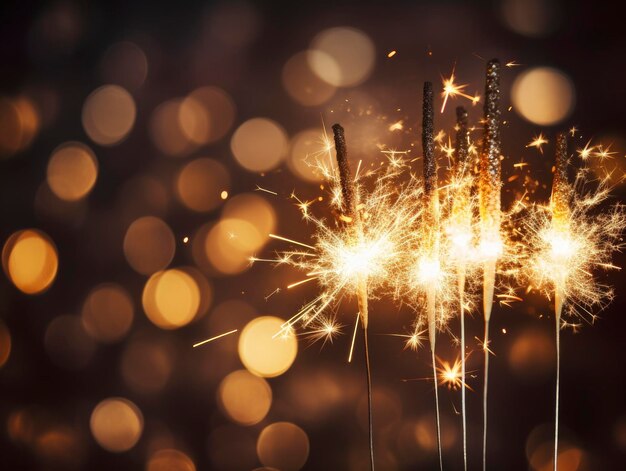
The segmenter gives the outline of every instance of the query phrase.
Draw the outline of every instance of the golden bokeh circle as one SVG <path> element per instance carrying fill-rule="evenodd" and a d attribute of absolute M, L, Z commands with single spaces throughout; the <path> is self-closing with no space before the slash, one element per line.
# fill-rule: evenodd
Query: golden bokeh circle
<path fill-rule="evenodd" d="M 118 341 L 128 333 L 132 324 L 134 315 L 134 308 L 132 298 L 126 289 L 116 283 L 106 283 L 97 286 L 89 293 L 82 307 L 81 315 L 83 324 L 88 333 L 97 340 L 106 343 Z"/>
<path fill-rule="evenodd" d="M 231 150 L 237 162 L 245 169 L 252 172 L 263 172 L 268 171 L 278 166 L 286 155 L 288 150 L 288 138 L 284 128 L 274 121 L 266 118 L 253 118 L 240 125 L 232 136 L 231 143 Z"/>
<path fill-rule="evenodd" d="M 204 242 L 204 255 L 214 269 L 223 274 L 230 275 L 241 273 L 250 267 L 250 259 L 263 245 L 266 239 L 251 222 L 240 219 L 227 218 L 221 220 L 210 229 L 206 235 Z"/>
<path fill-rule="evenodd" d="M 85 101 L 82 112 L 82 123 L 86 133 L 95 142 L 103 146 L 109 146 L 117 144 L 126 138 L 132 129 L 136 118 L 136 108 L 134 100 L 128 91 L 117 85 L 104 85 L 92 92 Z"/>
<path fill-rule="evenodd" d="M 263 377 L 276 377 L 287 371 L 295 359 L 298 351 L 298 344 L 295 336 L 291 331 L 282 332 L 283 319 L 272 316 L 261 316 L 250 321 L 244 328 L 239 336 L 238 350 L 239 356 L 243 364 L 250 372 Z"/>
<path fill-rule="evenodd" d="M 47 181 L 50 188 L 57 197 L 66 201 L 76 201 L 82 199 L 90 193 L 96 182 L 98 174 L 98 164 L 95 156 L 91 149 L 82 143 L 74 142 L 68 142 L 56 148 L 50 157 L 47 168 Z"/>
<path fill-rule="evenodd" d="M 15 232 L 7 239 L 2 252 L 2 262 L 5 273 L 16 287 L 21 291 L 27 294 L 38 294 L 49 288 L 56 276 L 58 268 L 58 257 L 56 248 L 50 238 L 44 233 L 35 229 L 27 229 Z"/>
<path fill-rule="evenodd" d="M 102 401 L 96 406 L 92 412 L 90 420 L 90 428 L 93 436 L 100 446 L 108 451 L 118 453 L 126 451 L 134 447 L 140 438 L 143 431 L 143 417 L 138 407 L 130 401 L 124 398 L 114 397 Z"/>
<path fill-rule="evenodd" d="M 296 471 L 302 468 L 306 462 L 308 458 L 310 448 L 308 436 L 301 428 L 294 424 L 289 422 L 276 422 L 265 427 L 261 432 L 257 441 L 257 452 L 259 459 L 264 466 L 280 469 L 282 471 Z"/>
<path fill-rule="evenodd" d="M 123 243 L 123 248 L 126 259 L 132 268 L 139 273 L 149 275 L 167 267 L 172 260 L 174 256 L 176 245 L 174 234 L 167 224 L 162 219 L 152 216 L 146 216 L 137 219 L 131 223 L 126 232 Z"/>
<path fill-rule="evenodd" d="M 305 51 L 296 54 L 289 59 L 283 67 L 282 72 L 282 83 L 290 97 L 300 104 L 306 106 L 315 106 L 323 104 L 333 96 L 336 90 L 336 87 L 321 79 L 311 68 L 308 57 L 310 52 Z"/>
<path fill-rule="evenodd" d="M 192 276 L 182 270 L 176 269 L 171 269 L 153 274 L 146 283 L 142 295 L 142 302 L 144 310 L 147 316 L 154 324 L 163 329 L 174 329 L 179 328 L 191 322 L 198 313 L 201 302 L 201 294 L 197 283 Z"/>
<path fill-rule="evenodd" d="M 259 423 L 267 414 L 270 408 L 272 401 L 272 391 L 266 380 L 250 373 L 246 370 L 238 370 L 227 375 L 220 384 L 218 392 L 218 401 L 223 411 L 227 414 L 230 419 L 239 424 L 249 426 Z"/>
<path fill-rule="evenodd" d="M 209 158 L 198 158 L 187 163 L 179 173 L 176 182 L 176 193 L 180 201 L 188 208 L 197 212 L 207 212 L 213 210 L 223 202 L 222 193 L 230 189 L 230 176 L 228 171 L 224 165 L 217 161 Z"/>

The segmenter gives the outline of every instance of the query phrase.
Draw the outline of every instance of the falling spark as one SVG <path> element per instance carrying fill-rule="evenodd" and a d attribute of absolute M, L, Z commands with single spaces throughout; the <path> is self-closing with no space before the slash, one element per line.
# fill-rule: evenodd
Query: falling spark
<path fill-rule="evenodd" d="M 268 193 L 274 195 L 278 195 L 278 193 L 264 188 L 258 185 L 257 184 L 255 191 L 259 191 Z"/>
<path fill-rule="evenodd" d="M 393 50 L 391 51 L 387 54 L 388 59 L 389 58 L 390 58 L 396 55 L 397 51 L 395 50 Z"/>
<path fill-rule="evenodd" d="M 542 133 L 541 133 L 537 136 L 533 137 L 533 139 L 530 143 L 526 145 L 527 149 L 529 147 L 536 147 L 543 155 L 543 145 L 547 144 L 549 141 L 544 137 Z"/>
<path fill-rule="evenodd" d="M 226 332 L 208 339 L 204 340 L 193 345 L 193 348 L 203 345 L 216 340 L 223 337 L 230 335 L 237 332 L 239 330 L 237 329 L 233 329 L 233 330 Z"/>

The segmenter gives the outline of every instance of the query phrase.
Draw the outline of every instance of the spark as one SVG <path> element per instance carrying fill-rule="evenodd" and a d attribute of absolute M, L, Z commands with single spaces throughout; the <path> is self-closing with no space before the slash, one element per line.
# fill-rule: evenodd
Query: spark
<path fill-rule="evenodd" d="M 403 124 L 403 120 L 400 120 L 394 123 L 389 126 L 388 130 L 392 132 L 392 131 L 403 130 L 404 126 Z"/>
<path fill-rule="evenodd" d="M 533 137 L 533 139 L 530 143 L 526 145 L 527 149 L 529 147 L 536 147 L 543 155 L 543 145 L 547 144 L 549 142 L 542 133 L 539 133 L 539 135 Z"/>
<path fill-rule="evenodd" d="M 583 148 L 576 149 L 579 156 L 583 161 L 588 159 L 592 154 L 595 149 L 595 146 L 591 146 L 591 140 L 589 140 L 585 145 Z"/>
<path fill-rule="evenodd" d="M 388 59 L 389 58 L 390 58 L 396 55 L 397 51 L 395 50 L 393 50 L 391 51 L 387 54 Z"/>
<path fill-rule="evenodd" d="M 605 149 L 603 145 L 599 145 L 598 147 L 597 145 L 597 151 L 592 154 L 595 157 L 600 159 L 601 160 L 613 158 L 613 156 L 618 152 L 610 151 L 611 145 L 608 145 Z"/>
<path fill-rule="evenodd" d="M 281 290 L 280 288 L 276 288 L 275 290 L 270 293 L 266 296 L 264 297 L 265 301 L 269 301 L 267 300 L 272 297 L 275 294 L 279 293 Z"/>
<path fill-rule="evenodd" d="M 462 363 L 459 358 L 455 359 L 454 363 L 452 364 L 437 357 L 437 362 L 441 366 L 437 367 L 438 377 L 438 381 L 440 385 L 445 386 L 452 390 L 463 388 L 471 389 L 463 380 L 461 370 Z"/>
<path fill-rule="evenodd" d="M 473 105 L 477 104 L 480 100 L 480 96 L 476 95 L 472 96 L 464 92 L 468 85 L 466 84 L 456 84 L 455 81 L 454 68 L 449 78 L 442 78 L 443 86 L 443 90 L 441 95 L 443 98 L 443 102 L 441 110 L 441 113 L 443 113 L 448 100 L 448 98 L 453 98 L 458 95 L 471 101 Z"/>
<path fill-rule="evenodd" d="M 267 189 L 262 187 L 258 185 L 256 185 L 255 191 L 259 191 L 268 193 L 274 195 L 278 195 L 278 193 Z"/>
<path fill-rule="evenodd" d="M 504 65 L 508 68 L 511 68 L 520 66 L 521 64 L 514 60 L 508 62 Z"/>
<path fill-rule="evenodd" d="M 568 132 L 569 132 L 572 137 L 575 137 L 575 135 L 579 130 L 575 125 L 571 127 Z"/>
<path fill-rule="evenodd" d="M 208 339 L 204 340 L 193 345 L 193 348 L 203 345 L 216 340 L 223 337 L 230 335 L 237 332 L 239 330 L 237 329 L 233 329 L 233 330 L 226 332 Z"/>

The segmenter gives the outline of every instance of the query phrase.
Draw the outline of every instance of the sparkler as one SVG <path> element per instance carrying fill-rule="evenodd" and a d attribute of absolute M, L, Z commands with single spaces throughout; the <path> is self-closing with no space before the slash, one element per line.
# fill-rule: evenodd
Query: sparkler
<path fill-rule="evenodd" d="M 453 259 L 456 265 L 461 337 L 460 347 L 461 351 L 461 369 L 462 421 L 464 467 L 467 471 L 467 446 L 465 378 L 466 372 L 465 331 L 465 294 L 466 274 L 473 232 L 472 227 L 472 215 L 471 182 L 469 154 L 470 139 L 468 125 L 468 113 L 463 107 L 458 107 L 456 111 L 457 117 L 457 128 L 455 148 L 455 165 L 452 197 L 453 197 L 451 214 L 447 229 L 448 236 L 453 245 L 452 249 Z"/>
<path fill-rule="evenodd" d="M 480 157 L 479 193 L 480 211 L 480 230 L 481 234 L 480 247 L 481 256 L 483 260 L 483 292 L 484 332 L 484 359 L 483 420 L 484 425 L 483 438 L 483 470 L 486 470 L 487 428 L 488 371 L 489 365 L 489 324 L 493 302 L 497 261 L 502 249 L 502 244 L 500 236 L 501 210 L 501 158 L 499 128 L 500 124 L 500 63 L 496 58 L 487 63 L 485 100 L 484 111 L 484 124 L 485 128 L 482 153 Z"/>
<path fill-rule="evenodd" d="M 434 136 L 433 123 L 434 119 L 433 102 L 433 90 L 431 82 L 425 82 L 423 92 L 423 112 L 422 135 L 424 187 L 423 199 L 425 210 L 423 214 L 423 247 L 418 269 L 422 278 L 429 280 L 426 289 L 426 309 L 429 338 L 432 360 L 433 376 L 435 380 L 435 395 L 436 417 L 437 439 L 440 469 L 443 470 L 441 442 L 440 417 L 435 350 L 437 327 L 437 283 L 440 271 L 439 247 L 440 243 L 438 182 L 437 181 L 437 166 L 434 151 Z"/>
<path fill-rule="evenodd" d="M 359 244 L 363 244 L 364 238 L 361 217 L 358 208 L 358 194 L 355 190 L 348 160 L 344 129 L 338 124 L 334 124 L 333 129 L 335 142 L 336 156 L 339 172 L 340 184 L 343 198 L 344 212 L 345 219 L 353 225 L 347 229 L 353 232 L 352 236 Z M 368 412 L 369 447 L 370 451 L 370 466 L 373 471 L 375 466 L 374 457 L 372 403 L 372 392 L 371 373 L 368 340 L 368 318 L 369 314 L 368 303 L 367 274 L 358 272 L 357 279 L 356 294 L 363 335 L 367 383 Z"/>
<path fill-rule="evenodd" d="M 555 422 L 553 468 L 557 471 L 558 459 L 560 373 L 560 333 L 563 315 L 589 315 L 594 319 L 593 308 L 603 309 L 613 297 L 611 288 L 596 281 L 592 272 L 599 268 L 604 270 L 618 268 L 611 264 L 611 254 L 623 246 L 620 238 L 626 224 L 623 207 L 618 205 L 610 212 L 594 215 L 591 211 L 609 196 L 608 175 L 601 181 L 596 189 L 586 193 L 587 169 L 580 169 L 572 186 L 568 180 L 568 153 L 567 133 L 563 132 L 557 136 L 556 157 L 551 199 L 548 207 L 536 206 L 525 224 L 528 235 L 528 251 L 532 254 L 528 266 L 528 275 L 533 285 L 542 290 L 550 298 L 554 296 L 556 339 L 556 356 Z"/>

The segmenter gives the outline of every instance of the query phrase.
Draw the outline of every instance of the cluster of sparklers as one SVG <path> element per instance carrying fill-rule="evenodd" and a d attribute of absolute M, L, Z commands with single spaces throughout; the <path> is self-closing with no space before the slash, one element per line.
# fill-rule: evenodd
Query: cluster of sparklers
<path fill-rule="evenodd" d="M 489 343 L 489 323 L 495 296 L 516 299 L 514 286 L 538 290 L 554 301 L 556 327 L 557 369 L 555 412 L 554 470 L 558 461 L 559 337 L 564 315 L 593 318 L 611 300 L 612 289 L 597 280 L 597 271 L 618 268 L 611 264 L 612 253 L 621 248 L 621 235 L 626 223 L 626 216 L 620 204 L 603 213 L 597 206 L 609 197 L 609 177 L 595 181 L 583 166 L 571 183 L 568 174 L 570 157 L 567 133 L 558 134 L 552 193 L 549 204 L 531 204 L 524 194 L 506 212 L 501 209 L 500 62 L 493 60 L 487 63 L 484 118 L 478 127 L 470 127 L 467 110 L 458 106 L 454 148 L 443 149 L 448 156 L 447 178 L 439 182 L 434 129 L 433 88 L 429 81 L 424 84 L 422 129 L 423 177 L 413 174 L 406 152 L 385 150 L 380 164 L 351 172 L 343 127 L 333 125 L 334 145 L 327 135 L 316 165 L 330 183 L 330 203 L 336 216 L 329 221 L 312 215 L 311 203 L 295 198 L 305 220 L 315 228 L 311 242 L 306 243 L 271 234 L 292 248 L 277 253 L 276 259 L 255 259 L 298 268 L 306 277 L 288 286 L 292 288 L 308 282 L 317 282 L 321 292 L 283 325 L 277 337 L 301 328 L 310 338 L 328 340 L 338 333 L 337 310 L 343 298 L 356 298 L 358 305 L 348 358 L 351 362 L 358 326 L 363 332 L 367 373 L 369 416 L 370 464 L 374 470 L 374 453 L 368 339 L 369 300 L 388 297 L 410 307 L 414 315 L 413 331 L 407 335 L 406 345 L 417 350 L 425 336 L 429 340 L 434 378 L 460 387 L 462 396 L 463 456 L 467 470 L 465 314 L 480 305 L 481 289 L 484 320 L 483 469 L 487 467 L 487 434 Z M 435 353 L 437 334 L 447 329 L 449 319 L 460 316 L 460 364 L 438 376 Z M 444 83 L 443 100 L 459 95 L 476 104 L 481 98 L 463 94 L 452 78 Z M 439 466 L 443 469 L 439 416 L 438 389 L 435 381 L 435 393 Z M 470 132 L 482 128 L 482 140 L 474 142 Z M 590 155 L 581 151 L 582 163 Z"/>

